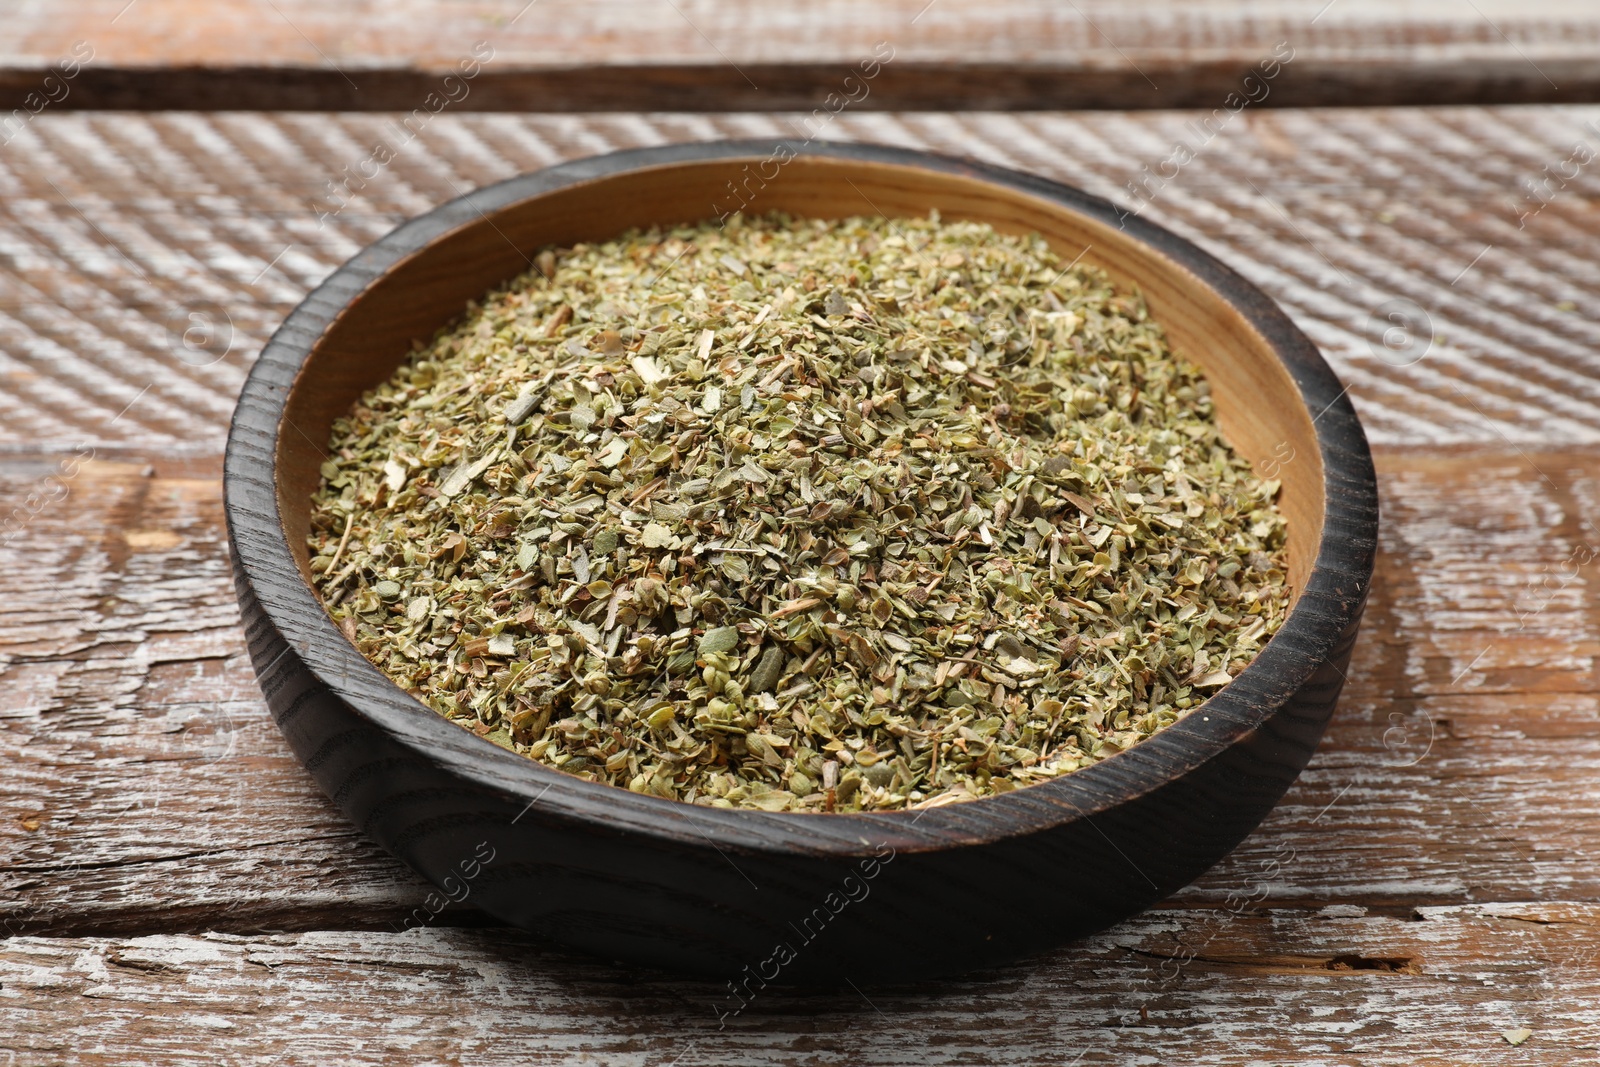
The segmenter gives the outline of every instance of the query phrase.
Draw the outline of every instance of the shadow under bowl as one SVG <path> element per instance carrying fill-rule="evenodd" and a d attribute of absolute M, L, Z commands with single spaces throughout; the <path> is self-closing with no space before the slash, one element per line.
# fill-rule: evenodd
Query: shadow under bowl
<path fill-rule="evenodd" d="M 1356 413 L 1314 346 L 1262 292 L 1191 243 L 1071 187 L 986 165 L 880 146 L 719 142 L 652 148 L 581 160 L 485 187 L 406 223 L 359 253 L 309 295 L 270 340 L 243 387 L 225 460 L 225 506 L 250 652 L 274 718 L 315 779 L 364 832 L 440 888 L 406 923 L 427 922 L 445 900 L 465 900 L 504 921 L 605 957 L 741 982 L 892 983 L 960 972 L 1028 955 L 1106 927 L 1175 892 L 1229 852 L 1276 803 L 1314 752 L 1341 688 L 1372 573 L 1379 515 L 1373 466 Z M 1204 368 L 1224 435 L 1244 458 L 1279 470 L 1294 605 L 1281 629 L 1251 664 L 1201 707 L 1144 742 L 1086 769 L 1004 794 L 922 811 L 825 815 L 715 809 L 639 795 L 564 774 L 488 742 L 437 715 L 391 682 L 342 635 L 311 586 L 306 534 L 330 425 L 472 300 L 526 269 L 539 248 L 612 238 L 633 227 L 700 221 L 738 205 L 734 190 L 754 210 L 823 218 L 880 214 L 981 220 L 1009 233 L 1039 233 L 1059 254 L 1104 268 L 1121 288 L 1139 289 L 1176 350 Z"/>

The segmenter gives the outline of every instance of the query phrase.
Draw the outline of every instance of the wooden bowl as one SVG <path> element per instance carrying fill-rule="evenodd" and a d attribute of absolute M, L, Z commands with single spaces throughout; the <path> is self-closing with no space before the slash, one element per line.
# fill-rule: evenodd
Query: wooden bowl
<path fill-rule="evenodd" d="M 1176 891 L 1222 857 L 1259 823 L 1312 755 L 1341 688 L 1372 572 L 1378 517 L 1374 472 L 1363 432 L 1342 387 L 1309 340 L 1255 287 L 1189 242 L 1071 187 L 975 163 L 880 146 L 751 142 L 678 145 L 585 159 L 486 187 L 404 224 L 354 257 L 308 296 L 270 340 L 245 385 L 231 428 L 225 468 L 226 510 L 249 649 L 275 720 L 318 783 L 365 832 L 440 888 L 408 922 L 426 922 L 448 900 L 466 900 L 506 922 L 603 956 L 728 980 L 746 997 L 768 982 L 861 983 L 919 979 L 1009 961 L 1108 926 Z M 1279 633 L 1240 675 L 1198 709 L 1139 745 L 1084 770 L 1001 795 L 922 811 L 823 815 L 716 809 L 653 798 L 572 777 L 500 748 L 445 720 L 390 682 L 341 635 L 308 582 L 307 519 L 332 421 L 474 298 L 524 270 L 541 247 L 610 238 L 631 227 L 702 220 L 739 205 L 809 217 L 926 215 L 983 220 L 1006 232 L 1039 232 L 1065 260 L 1079 255 L 1143 294 L 1175 346 L 1205 369 L 1225 435 L 1247 460 L 1280 466 L 1294 606 Z"/>

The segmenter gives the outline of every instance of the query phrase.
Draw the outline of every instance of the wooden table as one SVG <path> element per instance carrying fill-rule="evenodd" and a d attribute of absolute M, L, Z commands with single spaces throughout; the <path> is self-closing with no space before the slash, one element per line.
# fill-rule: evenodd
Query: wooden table
<path fill-rule="evenodd" d="M 1026 963 L 953 982 L 835 993 L 769 992 L 719 1031 L 714 987 L 572 957 L 454 909 L 426 928 L 394 932 L 428 889 L 346 823 L 290 755 L 263 707 L 239 635 L 220 505 L 220 458 L 232 401 L 251 361 L 281 316 L 339 262 L 401 219 L 478 185 L 567 158 L 667 140 L 791 134 L 798 116 L 784 113 L 439 114 L 346 209 L 319 222 L 313 205 L 331 179 L 394 130 L 388 114 L 44 111 L 0 150 L 0 924 L 0 1065 L 62 1063 L 1148 1064 L 1225 1063 L 1563 1064 L 1593 1061 L 1600 1046 L 1600 613 L 1590 593 L 1600 575 L 1600 182 L 1593 163 L 1534 201 L 1521 189 L 1587 147 L 1600 160 L 1600 107 L 1248 109 L 1144 204 L 1144 213 L 1209 247 L 1283 303 L 1348 382 L 1377 454 L 1385 519 L 1379 568 L 1344 699 L 1316 759 L 1265 824 L 1226 861 L 1164 905 L 1097 937 Z M 1192 134 L 1190 113 L 845 112 L 827 134 L 975 155 L 1135 203 L 1126 186 Z M 1400 351 L 1381 343 L 1397 299 L 1428 317 Z"/>
<path fill-rule="evenodd" d="M 1282 43 L 1294 51 L 1293 67 L 1257 102 L 1269 106 L 1579 102 L 1600 100 L 1600 12 L 1590 0 L 829 0 L 782 4 L 763 0 L 153 0 L 79 0 L 72 4 L 17 5 L 0 15 L 0 103 L 15 108 L 77 41 L 94 53 L 61 103 L 73 108 L 410 110 L 482 40 L 493 49 L 460 105 L 476 110 L 813 110 L 881 42 L 894 56 L 859 106 L 874 109 L 1213 108 Z"/>

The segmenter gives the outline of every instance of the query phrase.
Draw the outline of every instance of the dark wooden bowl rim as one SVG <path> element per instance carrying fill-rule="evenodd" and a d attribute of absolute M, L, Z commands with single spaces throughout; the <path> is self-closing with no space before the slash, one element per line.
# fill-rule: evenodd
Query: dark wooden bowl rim
<path fill-rule="evenodd" d="M 407 256 L 425 255 L 430 244 L 452 230 L 482 222 L 507 205 L 564 187 L 626 172 L 703 160 L 766 159 L 775 147 L 768 141 L 726 141 L 628 150 L 567 163 L 481 188 L 404 223 L 354 256 L 313 291 L 270 339 L 246 381 L 233 421 L 225 463 L 225 506 L 238 569 L 262 604 L 263 613 L 315 677 L 372 725 L 459 779 L 538 809 L 538 817 L 584 824 L 601 834 L 634 833 L 677 842 L 759 852 L 866 856 L 885 845 L 911 853 L 999 840 L 1094 815 L 1158 787 L 1213 759 L 1251 733 L 1328 658 L 1338 637 L 1360 615 L 1360 591 L 1370 574 L 1370 550 L 1350 545 L 1376 539 L 1376 502 L 1372 493 L 1347 488 L 1370 480 L 1370 460 L 1361 427 L 1345 391 L 1314 345 L 1264 293 L 1224 264 L 1183 238 L 1077 189 L 1031 175 L 975 162 L 880 145 L 791 142 L 793 154 L 926 169 L 988 181 L 1097 219 L 1158 250 L 1224 298 L 1264 337 L 1286 367 L 1314 421 L 1324 472 L 1324 521 L 1313 569 L 1281 631 L 1230 684 L 1182 719 L 1128 750 L 1074 773 L 999 795 L 931 809 L 865 814 L 809 814 L 720 809 L 655 798 L 576 778 L 494 745 L 443 718 L 393 684 L 345 638 L 300 574 L 280 525 L 271 536 L 241 536 L 240 522 L 257 523 L 263 491 L 276 503 L 273 457 L 286 398 L 309 352 L 349 299 Z M 245 411 L 272 415 L 270 439 L 241 425 Z M 268 664 L 260 676 L 268 688 L 282 665 Z"/>

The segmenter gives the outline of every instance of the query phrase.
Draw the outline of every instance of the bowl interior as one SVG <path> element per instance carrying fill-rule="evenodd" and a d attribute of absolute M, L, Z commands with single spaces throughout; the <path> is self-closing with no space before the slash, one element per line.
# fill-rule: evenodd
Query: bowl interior
<path fill-rule="evenodd" d="M 1240 309 L 1158 246 L 1102 219 L 1034 193 L 959 173 L 822 156 L 798 156 L 766 178 L 774 163 L 755 155 L 650 166 L 569 185 L 471 217 L 382 273 L 341 313 L 314 346 L 287 399 L 284 418 L 293 427 L 277 434 L 276 487 L 284 534 L 304 577 L 310 582 L 307 545 L 311 501 L 332 423 L 368 389 L 387 379 L 410 352 L 413 339 L 428 339 L 476 297 L 528 268 L 539 248 L 612 238 L 633 227 L 700 221 L 734 202 L 734 189 L 752 212 L 780 210 L 802 217 L 835 218 L 857 215 L 924 216 L 936 208 L 945 219 L 977 219 L 1007 233 L 1039 233 L 1065 261 L 1077 257 L 1106 270 L 1120 287 L 1140 290 L 1177 351 L 1200 365 L 1210 382 L 1223 433 L 1237 451 L 1252 464 L 1281 466 L 1281 506 L 1288 521 L 1289 577 L 1296 596 L 1304 589 L 1322 538 L 1324 495 L 1322 461 L 1311 414 L 1282 360 Z"/>

